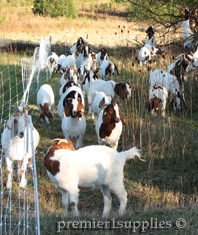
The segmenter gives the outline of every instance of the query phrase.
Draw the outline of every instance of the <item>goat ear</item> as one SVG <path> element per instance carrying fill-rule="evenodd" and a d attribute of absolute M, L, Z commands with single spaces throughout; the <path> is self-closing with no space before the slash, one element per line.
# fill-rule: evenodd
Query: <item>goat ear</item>
<path fill-rule="evenodd" d="M 101 107 L 103 106 L 105 102 L 105 100 L 104 96 L 102 100 L 101 100 L 99 104 L 99 108 L 103 108 Z"/>
<path fill-rule="evenodd" d="M 64 112 L 66 116 L 67 117 L 71 116 L 71 110 L 69 106 L 67 104 L 64 108 Z"/>

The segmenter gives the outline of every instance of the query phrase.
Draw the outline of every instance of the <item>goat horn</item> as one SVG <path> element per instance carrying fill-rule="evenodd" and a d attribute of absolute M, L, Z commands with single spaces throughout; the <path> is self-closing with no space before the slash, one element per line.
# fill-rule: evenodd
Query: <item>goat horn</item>
<path fill-rule="evenodd" d="M 13 106 L 15 105 L 11 106 L 10 107 L 14 108 L 16 112 L 21 112 L 18 107 L 19 106 Z"/>

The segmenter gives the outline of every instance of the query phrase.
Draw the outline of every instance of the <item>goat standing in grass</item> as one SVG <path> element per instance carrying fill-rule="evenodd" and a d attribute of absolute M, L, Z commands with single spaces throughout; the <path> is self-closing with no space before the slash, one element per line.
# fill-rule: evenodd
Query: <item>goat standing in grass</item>
<path fill-rule="evenodd" d="M 99 117 L 95 126 L 95 130 L 98 138 L 98 144 L 101 145 L 104 143 L 108 144 L 111 147 L 116 150 L 117 148 L 119 139 L 122 132 L 122 125 L 126 125 L 121 113 L 120 110 L 119 106 L 115 103 L 113 99 L 112 98 L 111 104 L 109 104 L 100 112 Z"/>
<path fill-rule="evenodd" d="M 40 139 L 38 131 L 34 127 L 31 129 L 29 119 L 28 117 L 29 113 L 27 108 L 22 107 L 12 106 L 15 108 L 15 112 L 10 118 L 7 122 L 7 126 L 4 130 L 1 137 L 2 149 L 4 149 L 7 168 L 8 176 L 6 187 L 9 189 L 12 185 L 12 181 L 13 163 L 14 161 L 18 161 L 19 168 L 18 169 L 19 173 L 21 176 L 21 180 L 19 184 L 20 188 L 25 188 L 27 184 L 26 179 L 26 172 L 28 164 L 30 169 L 32 167 L 32 161 L 33 151 L 32 146 L 34 146 L 34 152 L 37 147 Z M 31 130 L 33 131 L 33 139 L 31 139 Z"/>
<path fill-rule="evenodd" d="M 63 216 L 67 216 L 68 206 L 70 204 L 73 214 L 73 215 L 78 216 L 78 201 L 79 189 L 84 188 L 92 190 L 100 188 L 103 195 L 104 201 L 103 218 L 107 218 L 110 212 L 112 200 L 110 192 L 114 192 L 118 197 L 120 202 L 119 215 L 121 216 L 126 212 L 127 198 L 127 194 L 124 187 L 123 180 L 124 177 L 123 170 L 125 163 L 128 159 L 134 159 L 136 155 L 140 160 L 144 160 L 141 157 L 140 151 L 135 147 L 123 152 L 119 153 L 115 150 L 106 146 L 89 146 L 73 151 L 74 149 L 71 142 L 67 140 L 59 140 L 59 143 L 54 143 L 48 150 L 44 158 L 44 163 L 49 177 L 59 191 L 60 189 L 62 193 Z"/>
<path fill-rule="evenodd" d="M 53 122 L 54 116 L 54 108 L 55 102 L 54 93 L 51 86 L 49 84 L 45 84 L 41 86 L 37 94 L 37 104 L 39 108 L 40 112 L 40 116 L 38 120 L 39 122 L 42 118 L 48 125 L 50 122 L 51 119 Z"/>

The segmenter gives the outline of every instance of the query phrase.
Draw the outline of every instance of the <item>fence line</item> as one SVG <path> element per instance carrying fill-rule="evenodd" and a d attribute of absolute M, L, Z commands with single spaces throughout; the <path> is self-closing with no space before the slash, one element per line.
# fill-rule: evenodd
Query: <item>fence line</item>
<path fill-rule="evenodd" d="M 10 142 L 1 137 L 0 149 L 0 158 L 1 192 L 0 227 L 0 234 L 33 234 L 40 235 L 39 207 L 38 198 L 37 180 L 35 154 L 34 149 L 33 128 L 31 116 L 28 116 L 27 129 L 30 133 L 27 132 L 27 135 L 20 139 L 19 143 L 16 137 L 12 138 Z M 48 71 L 48 67 L 46 64 L 47 58 L 51 53 L 51 39 L 47 39 L 41 38 L 40 46 L 35 48 L 33 56 L 30 58 L 23 58 L 14 64 L 9 66 L 0 72 L 0 103 L 1 107 L 0 120 L 0 132 L 2 137 L 3 132 L 11 133 L 13 132 L 6 127 L 7 120 L 12 118 L 12 113 L 11 106 L 15 105 L 21 107 L 27 106 L 28 102 L 32 95 L 35 95 L 42 81 L 48 81 L 51 75 Z M 27 185 L 24 189 L 20 187 L 19 183 L 20 179 L 19 169 L 20 161 L 18 160 L 12 162 L 11 171 L 12 172 L 11 181 L 12 186 L 9 188 L 6 187 L 8 164 L 8 160 L 13 158 L 20 159 L 17 153 L 17 148 L 21 148 L 21 145 L 25 149 L 20 149 L 20 156 L 22 151 L 25 157 L 31 150 L 32 156 L 32 167 L 26 170 L 26 175 Z M 16 152 L 13 156 L 10 149 L 16 149 Z M 10 145 L 8 149 L 5 147 L 5 143 Z"/>

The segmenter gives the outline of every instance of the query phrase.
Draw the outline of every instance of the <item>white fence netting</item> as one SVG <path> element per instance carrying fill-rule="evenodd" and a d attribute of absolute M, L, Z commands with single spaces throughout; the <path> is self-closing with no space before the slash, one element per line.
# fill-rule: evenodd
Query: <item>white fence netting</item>
<path fill-rule="evenodd" d="M 31 117 L 29 114 L 27 121 L 24 125 L 28 131 L 26 131 L 19 144 L 17 137 L 12 138 L 12 143 L 9 142 L 9 147 L 5 147 L 5 143 L 1 133 L 8 131 L 7 126 L 7 120 L 9 120 L 14 111 L 13 106 L 20 106 L 18 107 L 28 106 L 28 101 L 33 97 L 41 84 L 49 79 L 51 75 L 47 65 L 47 58 L 51 52 L 51 39 L 47 39 L 41 38 L 40 46 L 35 48 L 33 56 L 30 58 L 24 58 L 0 72 L 0 131 L 1 135 L 0 150 L 0 170 L 1 182 L 0 191 L 1 195 L 0 204 L 0 234 L 40 234 L 39 213 L 37 182 L 34 145 L 35 141 L 33 137 L 33 130 Z M 28 167 L 25 173 L 25 178 L 27 182 L 26 187 L 20 187 L 21 174 L 20 167 L 31 152 L 32 158 L 32 165 Z M 8 168 L 11 175 L 11 187 L 8 187 L 7 181 L 8 177 Z M 13 156 L 11 153 L 12 146 L 15 144 Z M 17 159 L 14 161 L 10 161 L 11 158 Z M 9 134 L 13 135 L 12 129 Z M 12 167 L 9 169 L 9 163 Z M 23 156 L 21 160 L 21 155 Z"/>

